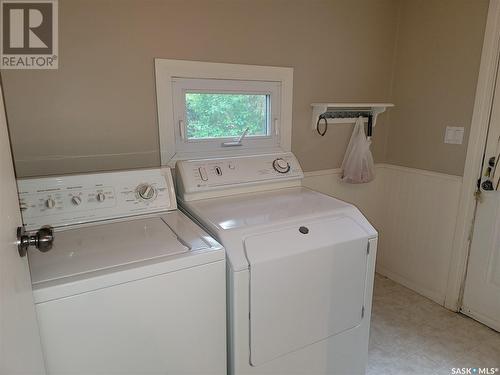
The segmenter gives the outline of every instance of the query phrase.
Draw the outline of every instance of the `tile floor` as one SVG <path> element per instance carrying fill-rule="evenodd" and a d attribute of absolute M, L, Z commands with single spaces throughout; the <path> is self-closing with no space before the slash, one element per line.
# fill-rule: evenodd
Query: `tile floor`
<path fill-rule="evenodd" d="M 460 314 L 454 313 L 408 289 L 380 275 L 376 275 L 373 304 L 369 356 L 367 375 L 415 374 L 420 375 L 445 375 L 452 374 L 452 368 L 500 368 L 500 334 L 477 322 Z"/>

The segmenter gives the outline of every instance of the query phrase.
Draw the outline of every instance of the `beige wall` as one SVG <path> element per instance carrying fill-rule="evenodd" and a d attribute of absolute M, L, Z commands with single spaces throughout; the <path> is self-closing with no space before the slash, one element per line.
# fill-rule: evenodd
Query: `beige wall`
<path fill-rule="evenodd" d="M 411 167 L 458 175 L 462 175 L 466 156 L 467 142 L 472 116 L 475 93 L 488 6 L 488 0 L 402 0 L 399 21 L 398 39 L 396 49 L 392 100 L 396 105 L 389 115 L 389 124 L 386 155 L 386 162 Z M 444 144 L 443 140 L 446 126 L 463 126 L 467 131 L 462 145 Z"/>
<path fill-rule="evenodd" d="M 23 176 L 128 168 L 159 165 L 159 150 L 154 87 L 153 58 L 158 57 L 234 63 L 287 66 L 294 67 L 294 88 L 292 148 L 306 171 L 339 167 L 352 127 L 348 125 L 331 127 L 324 139 L 310 129 L 311 101 L 394 101 L 396 108 L 381 116 L 375 129 L 373 149 L 375 160 L 455 174 L 462 174 L 466 145 L 442 145 L 444 127 L 448 125 L 469 127 L 488 0 L 283 0 L 165 1 L 141 0 L 59 0 L 60 48 L 59 71 L 3 71 L 2 76 L 17 173 Z"/>
<path fill-rule="evenodd" d="M 7 108 L 18 175 L 39 175 L 159 165 L 159 146 L 155 102 L 153 63 L 155 57 L 294 67 L 293 148 L 306 170 L 332 168 L 339 166 L 350 132 L 350 126 L 338 126 L 322 138 L 310 129 L 310 103 L 316 101 L 338 101 L 353 100 L 384 101 L 388 99 L 398 10 L 397 0 L 279 1 L 254 0 L 242 1 L 188 1 L 118 0 L 111 1 L 59 0 L 60 48 L 59 71 L 2 71 Z M 381 159 L 384 152 L 385 126 L 383 117 L 377 127 L 374 146 L 376 158 Z"/>

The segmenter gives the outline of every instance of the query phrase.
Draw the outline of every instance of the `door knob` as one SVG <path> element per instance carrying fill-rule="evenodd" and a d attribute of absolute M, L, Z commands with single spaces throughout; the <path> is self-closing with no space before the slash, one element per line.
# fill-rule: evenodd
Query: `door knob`
<path fill-rule="evenodd" d="M 52 247 L 54 239 L 53 229 L 49 226 L 45 226 L 41 228 L 33 234 L 26 233 L 24 226 L 17 227 L 17 242 L 19 255 L 22 257 L 26 256 L 29 246 L 33 246 L 37 248 L 40 252 L 45 252 L 49 251 Z"/>

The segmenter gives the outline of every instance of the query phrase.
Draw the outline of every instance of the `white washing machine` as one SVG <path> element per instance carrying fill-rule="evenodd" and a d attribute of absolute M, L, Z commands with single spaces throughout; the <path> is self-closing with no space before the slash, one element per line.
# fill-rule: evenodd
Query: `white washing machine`
<path fill-rule="evenodd" d="M 292 153 L 184 161 L 177 162 L 177 190 L 180 207 L 203 226 L 226 248 L 228 278 L 228 373 L 237 375 L 248 374 L 363 374 L 366 367 L 377 240 L 377 233 L 357 208 L 344 202 L 300 186 L 303 174 L 299 164 Z"/>
<path fill-rule="evenodd" d="M 140 170 L 18 180 L 19 193 L 24 223 L 28 230 L 36 230 L 45 224 L 55 227 L 54 247 L 46 254 L 31 249 L 28 254 L 36 309 L 48 374 L 226 374 L 226 341 L 225 254 L 222 246 L 177 209 L 170 169 Z"/>

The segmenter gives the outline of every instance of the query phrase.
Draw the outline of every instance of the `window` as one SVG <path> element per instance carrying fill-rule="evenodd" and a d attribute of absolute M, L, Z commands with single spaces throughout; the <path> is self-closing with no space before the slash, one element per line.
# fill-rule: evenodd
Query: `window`
<path fill-rule="evenodd" d="M 189 91 L 185 93 L 186 127 L 187 139 L 206 139 L 215 138 L 238 137 L 244 134 L 248 137 L 255 136 L 268 136 L 270 127 L 269 120 L 270 94 L 231 93 L 225 92 L 217 93 Z"/>
<path fill-rule="evenodd" d="M 157 59 L 155 63 L 156 71 L 157 98 L 162 160 L 162 165 L 170 164 L 181 158 L 213 157 L 231 154 L 238 155 L 283 151 L 290 151 L 291 109 L 291 68 L 264 67 Z"/>
<path fill-rule="evenodd" d="M 281 84 L 276 82 L 180 78 L 173 78 L 172 83 L 174 100 L 173 113 L 174 122 L 178 124 L 178 129 L 173 130 L 176 134 L 176 151 L 186 153 L 200 151 L 215 151 L 230 147 L 234 148 L 253 149 L 271 148 L 278 145 L 278 121 L 280 117 L 279 107 L 280 89 Z"/>

